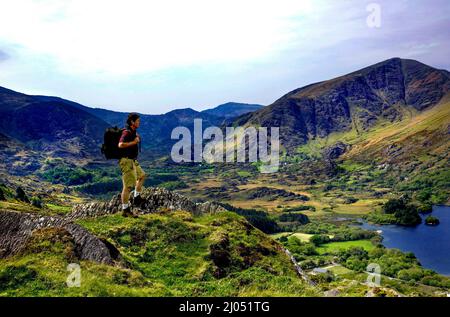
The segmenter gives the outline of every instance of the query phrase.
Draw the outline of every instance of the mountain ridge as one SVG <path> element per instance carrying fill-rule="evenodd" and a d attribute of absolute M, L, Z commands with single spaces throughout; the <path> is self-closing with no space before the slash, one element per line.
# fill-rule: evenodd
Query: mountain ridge
<path fill-rule="evenodd" d="M 420 111 L 437 104 L 450 90 L 450 77 L 447 71 L 439 70 L 413 60 L 403 60 L 399 58 L 393 58 L 339 77 L 298 88 L 277 99 L 274 103 L 252 113 L 241 116 L 234 121 L 234 125 L 280 126 L 280 135 L 281 143 L 290 153 L 294 152 L 296 147 L 316 137 L 324 137 L 333 132 L 346 131 L 354 127 L 366 130 L 375 124 L 380 117 L 389 119 L 393 121 L 400 118 L 402 114 L 393 107 L 398 104 L 404 104 Z"/>
<path fill-rule="evenodd" d="M 92 108 L 73 101 L 54 96 L 29 95 L 6 88 L 0 86 L 0 132 L 10 139 L 22 143 L 27 149 L 46 153 L 51 156 L 72 159 L 81 159 L 90 157 L 94 159 L 101 159 L 99 148 L 103 140 L 103 132 L 109 126 L 124 127 L 128 113 L 99 108 Z M 190 108 L 176 109 L 163 114 L 154 115 L 142 114 L 140 133 L 143 141 L 143 148 L 151 150 L 149 155 L 161 155 L 168 152 L 173 142 L 170 133 L 172 129 L 178 126 L 185 126 L 192 130 L 194 117 L 202 119 L 204 127 L 220 125 L 225 118 L 204 112 L 200 112 Z"/>

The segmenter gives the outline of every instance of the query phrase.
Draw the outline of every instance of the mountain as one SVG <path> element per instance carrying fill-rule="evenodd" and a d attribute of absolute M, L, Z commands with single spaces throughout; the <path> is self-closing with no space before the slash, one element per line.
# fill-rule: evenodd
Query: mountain
<path fill-rule="evenodd" d="M 98 156 L 98 148 L 103 138 L 103 131 L 109 125 L 105 121 L 74 106 L 71 102 L 58 98 L 38 96 L 30 96 L 0 87 L 0 132 L 7 137 L 23 144 L 29 149 L 40 152 L 44 152 L 54 157 L 69 157 L 84 158 Z"/>
<path fill-rule="evenodd" d="M 291 154 L 301 145 L 315 138 L 323 138 L 335 132 L 356 131 L 359 135 L 382 121 L 394 122 L 403 118 L 405 112 L 421 112 L 437 104 L 450 91 L 450 73 L 445 70 L 439 70 L 416 61 L 397 58 L 393 58 L 340 77 L 306 86 L 292 91 L 277 100 L 272 104 L 255 112 L 240 116 L 233 123 L 237 125 L 275 126 L 280 126 L 280 142 Z"/>
<path fill-rule="evenodd" d="M 35 96 L 23 94 L 0 86 L 0 133 L 7 139 L 23 145 L 23 149 L 43 153 L 47 156 L 69 158 L 77 160 L 87 158 L 101 158 L 99 149 L 103 139 L 103 133 L 106 127 L 111 126 L 124 127 L 128 113 L 88 107 L 72 101 L 52 96 Z M 225 119 L 230 117 L 230 113 L 223 117 L 219 115 L 231 106 L 234 112 L 239 114 L 255 109 L 255 105 L 229 103 L 210 110 L 199 112 L 190 108 L 173 110 L 165 114 L 155 115 L 141 114 L 141 125 L 139 132 L 142 138 L 142 147 L 149 150 L 144 154 L 150 157 L 155 157 L 169 154 L 171 146 L 178 140 L 171 140 L 171 131 L 178 126 L 184 126 L 193 131 L 194 118 L 202 119 L 203 129 L 212 126 L 219 126 Z"/>
<path fill-rule="evenodd" d="M 145 114 L 135 111 L 140 114 L 141 120 L 141 124 L 138 132 L 141 136 L 142 142 L 142 148 L 150 150 L 151 154 L 159 156 L 168 154 L 172 145 L 177 140 L 171 140 L 171 131 L 178 126 L 184 126 L 193 132 L 194 119 L 202 119 L 204 128 L 214 125 L 220 125 L 224 118 L 219 117 L 205 113 L 199 112 L 190 108 L 172 110 L 164 114 L 154 115 Z M 54 101 L 66 105 L 72 106 L 90 114 L 106 122 L 111 126 L 125 127 L 128 112 L 120 112 L 99 108 L 92 108 L 70 101 L 56 97 L 38 96 L 41 99 Z"/>
<path fill-rule="evenodd" d="M 203 110 L 202 113 L 206 113 L 208 114 L 226 118 L 227 119 L 240 116 L 241 115 L 261 109 L 264 106 L 257 104 L 249 104 L 243 103 L 227 102 L 229 103 L 222 104 L 214 108 L 210 109 Z"/>
<path fill-rule="evenodd" d="M 239 125 L 280 126 L 280 134 L 281 144 L 291 153 L 310 140 L 327 137 L 334 133 L 342 133 L 353 131 L 358 135 L 362 135 L 378 124 L 385 122 L 397 122 L 416 113 L 421 113 L 439 103 L 450 89 L 450 75 L 448 71 L 436 69 L 416 61 L 393 58 L 340 77 L 306 86 L 290 92 L 266 107 L 252 104 L 227 103 L 201 112 L 188 108 L 174 110 L 164 114 L 156 115 L 141 114 L 141 126 L 139 130 L 142 138 L 143 155 L 152 158 L 168 155 L 171 147 L 177 140 L 171 140 L 171 131 L 178 126 L 184 126 L 192 131 L 195 117 L 203 120 L 203 128 L 228 124 Z M 88 107 L 62 98 L 47 96 L 31 96 L 0 87 L 0 133 L 9 140 L 14 141 L 14 149 L 20 142 L 24 147 L 25 154 L 27 150 L 47 156 L 69 158 L 76 160 L 99 158 L 104 128 L 113 125 L 123 127 L 128 113 Z M 35 163 L 28 162 L 24 165 L 36 167 Z"/>

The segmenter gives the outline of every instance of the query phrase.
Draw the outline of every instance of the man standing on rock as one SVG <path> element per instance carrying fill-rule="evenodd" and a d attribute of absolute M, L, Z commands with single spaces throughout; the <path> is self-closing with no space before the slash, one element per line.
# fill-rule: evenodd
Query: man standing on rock
<path fill-rule="evenodd" d="M 132 188 L 135 188 L 133 196 L 133 205 L 139 205 L 142 203 L 142 199 L 140 195 L 145 178 L 145 174 L 137 160 L 138 152 L 138 145 L 141 141 L 139 136 L 136 131 L 139 127 L 140 123 L 140 118 L 138 114 L 134 113 L 129 113 L 127 120 L 127 127 L 123 131 L 118 146 L 122 151 L 122 156 L 119 161 L 119 165 L 122 173 L 123 189 L 121 194 L 121 198 L 123 214 L 122 215 L 126 217 L 136 217 L 131 210 L 130 199 L 130 193 Z"/>

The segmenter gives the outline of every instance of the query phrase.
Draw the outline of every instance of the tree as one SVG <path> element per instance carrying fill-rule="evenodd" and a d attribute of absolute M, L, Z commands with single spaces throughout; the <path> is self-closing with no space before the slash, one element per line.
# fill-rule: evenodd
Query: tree
<path fill-rule="evenodd" d="M 30 203 L 29 199 L 28 198 L 23 189 L 19 186 L 16 190 L 16 194 L 15 198 L 18 200 L 28 203 Z"/>
<path fill-rule="evenodd" d="M 407 226 L 416 225 L 421 223 L 421 218 L 418 213 L 418 209 L 416 205 L 412 204 L 410 198 L 405 196 L 401 196 L 403 197 L 390 199 L 383 205 L 382 209 L 385 214 L 393 214 L 395 217 L 398 224 Z"/>
<path fill-rule="evenodd" d="M 310 242 L 317 246 L 321 245 L 322 244 L 330 242 L 330 239 L 328 235 L 324 235 L 318 234 L 319 235 L 314 235 L 310 238 Z"/>
<path fill-rule="evenodd" d="M 41 198 L 39 197 L 33 196 L 31 199 L 31 204 L 34 206 L 38 208 L 42 208 L 43 207 L 43 203 Z"/>
<path fill-rule="evenodd" d="M 431 216 L 429 216 L 425 219 L 425 223 L 428 225 L 438 225 L 440 223 L 439 219 L 435 217 L 430 215 Z"/>

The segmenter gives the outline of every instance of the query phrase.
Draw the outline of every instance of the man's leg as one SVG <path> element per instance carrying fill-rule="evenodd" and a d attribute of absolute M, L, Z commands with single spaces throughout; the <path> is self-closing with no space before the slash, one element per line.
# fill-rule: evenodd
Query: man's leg
<path fill-rule="evenodd" d="M 123 216 L 134 216 L 131 210 L 131 205 L 129 201 L 131 188 L 133 187 L 136 181 L 136 178 L 134 170 L 132 161 L 128 159 L 124 158 L 120 160 L 119 164 L 121 168 L 122 174 L 123 187 L 121 197 Z"/>
<path fill-rule="evenodd" d="M 130 195 L 130 189 L 126 186 L 124 182 L 123 183 L 123 189 L 121 195 L 121 200 L 122 204 L 128 204 Z"/>
<path fill-rule="evenodd" d="M 145 180 L 145 175 L 142 176 L 137 180 L 136 185 L 136 191 L 140 193 L 142 190 L 143 185 Z"/>
<path fill-rule="evenodd" d="M 134 162 L 136 173 L 136 177 L 137 179 L 135 187 L 135 197 L 139 196 L 142 190 L 143 185 L 145 180 L 145 176 L 146 176 L 144 172 L 137 161 Z"/>

